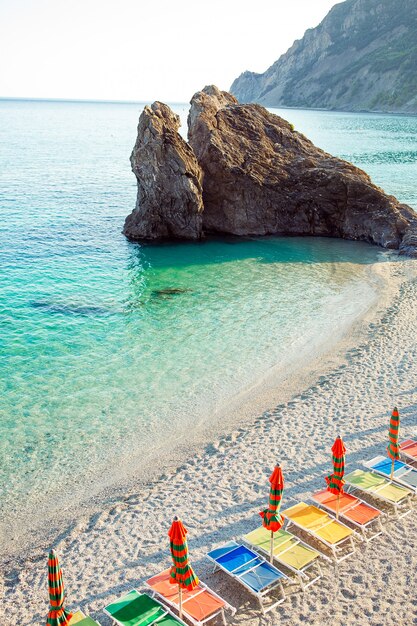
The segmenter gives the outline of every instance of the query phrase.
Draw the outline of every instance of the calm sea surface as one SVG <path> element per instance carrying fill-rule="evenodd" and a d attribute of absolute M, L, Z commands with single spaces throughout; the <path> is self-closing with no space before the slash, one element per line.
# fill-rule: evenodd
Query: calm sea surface
<path fill-rule="evenodd" d="M 150 464 L 166 443 L 188 436 L 234 396 L 251 386 L 273 367 L 307 357 L 327 337 L 338 332 L 368 306 L 373 290 L 366 268 L 387 258 L 387 253 L 371 246 L 333 240 L 275 238 L 142 247 L 128 242 L 121 234 L 124 218 L 135 207 L 136 183 L 128 162 L 142 105 L 130 104 L 0 101 L 0 514 L 0 534 L 12 518 L 30 526 L 31 513 L 59 505 L 61 498 L 71 498 L 83 483 L 85 491 L 104 478 L 110 482 L 115 466 Z M 417 118 L 288 110 L 279 112 L 321 147 L 364 168 L 381 187 L 417 208 Z M 187 105 L 173 106 L 185 121 Z"/>

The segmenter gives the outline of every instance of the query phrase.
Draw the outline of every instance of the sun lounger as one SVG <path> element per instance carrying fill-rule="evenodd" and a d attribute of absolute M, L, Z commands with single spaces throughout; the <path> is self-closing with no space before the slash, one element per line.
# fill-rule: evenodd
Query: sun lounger
<path fill-rule="evenodd" d="M 410 503 L 411 492 L 406 488 L 395 484 L 391 481 L 373 472 L 358 469 L 344 476 L 345 483 L 349 490 L 366 494 L 384 503 L 394 507 L 396 515 L 400 519 L 411 512 L 411 501 Z"/>
<path fill-rule="evenodd" d="M 104 608 L 104 612 L 119 626 L 177 626 L 179 625 L 186 626 L 185 622 L 181 620 L 170 611 L 167 607 L 163 606 L 153 598 L 146 594 L 139 593 L 137 590 L 133 590 Z"/>
<path fill-rule="evenodd" d="M 368 541 L 380 535 L 383 531 L 381 518 L 384 514 L 382 511 L 358 498 L 358 497 L 346 492 L 340 495 L 338 504 L 338 496 L 325 489 L 312 495 L 312 498 L 316 504 L 335 515 L 339 512 L 339 518 L 343 518 L 347 522 L 352 524 L 362 532 L 364 540 Z"/>
<path fill-rule="evenodd" d="M 417 494 L 417 469 L 413 468 L 402 461 L 396 460 L 394 463 L 393 481 L 405 487 L 415 494 Z M 364 462 L 364 465 L 372 471 L 390 479 L 391 473 L 392 461 L 389 457 L 378 456 L 368 461 Z"/>
<path fill-rule="evenodd" d="M 274 566 L 269 563 L 256 552 L 241 544 L 232 541 L 210 552 L 206 555 L 214 564 L 214 569 L 221 569 L 246 588 L 252 594 L 256 597 L 260 605 L 261 611 L 265 614 L 285 600 L 285 592 L 282 583 L 283 579 L 287 581 L 288 577 Z M 267 607 L 264 602 L 270 592 L 277 588 L 278 586 L 283 597 L 269 605 Z"/>
<path fill-rule="evenodd" d="M 325 545 L 331 550 L 333 557 L 338 564 L 355 552 L 355 548 L 353 537 L 358 534 L 342 522 L 337 520 L 330 516 L 324 511 L 316 506 L 301 502 L 281 512 L 284 517 L 288 520 L 287 528 L 293 525 L 304 531 Z"/>
<path fill-rule="evenodd" d="M 401 454 L 405 457 L 407 461 L 413 463 L 417 463 L 417 441 L 409 439 L 405 441 L 400 444 L 400 450 Z"/>
<path fill-rule="evenodd" d="M 286 530 L 282 529 L 274 533 L 274 541 L 273 554 L 274 560 L 281 564 L 297 575 L 303 591 L 322 577 L 322 573 L 319 561 L 323 555 L 306 544 L 297 537 Z M 271 532 L 262 526 L 242 537 L 244 541 L 256 549 L 269 556 L 270 554 L 270 548 Z"/>
<path fill-rule="evenodd" d="M 99 622 L 94 620 L 89 616 L 86 615 L 79 609 L 72 613 L 72 617 L 69 623 L 69 626 L 100 626 Z"/>
<path fill-rule="evenodd" d="M 183 616 L 196 626 L 199 626 L 208 622 L 220 615 L 225 625 L 227 624 L 225 616 L 225 609 L 228 609 L 233 616 L 237 610 L 201 582 L 192 591 L 182 590 L 182 608 Z M 170 583 L 170 568 L 147 580 L 146 583 L 150 590 L 164 602 L 170 604 L 177 612 L 179 608 L 179 593 L 178 586 Z"/>

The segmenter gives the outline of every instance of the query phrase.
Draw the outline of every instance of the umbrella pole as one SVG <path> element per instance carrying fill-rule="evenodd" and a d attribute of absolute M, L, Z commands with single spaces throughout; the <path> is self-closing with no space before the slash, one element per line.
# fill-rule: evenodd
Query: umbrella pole
<path fill-rule="evenodd" d="M 180 585 L 179 586 L 179 618 L 182 619 L 182 589 Z"/>
<path fill-rule="evenodd" d="M 270 546 L 270 559 L 271 565 L 273 562 L 273 557 L 274 539 L 274 535 L 273 531 L 271 531 Z"/>
<path fill-rule="evenodd" d="M 337 496 L 336 514 L 336 518 L 338 521 L 339 517 L 340 501 L 340 492 Z"/>
<path fill-rule="evenodd" d="M 395 459 L 392 459 L 391 472 L 390 476 L 390 480 L 393 480 L 394 468 L 395 463 Z"/>

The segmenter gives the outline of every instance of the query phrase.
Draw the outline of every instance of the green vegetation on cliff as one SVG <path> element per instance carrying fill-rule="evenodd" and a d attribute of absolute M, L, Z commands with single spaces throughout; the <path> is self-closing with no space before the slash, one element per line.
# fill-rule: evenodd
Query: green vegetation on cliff
<path fill-rule="evenodd" d="M 242 102 L 259 102 L 267 106 L 283 106 L 354 110 L 369 110 L 417 113 L 417 0 L 347 0 L 332 9 L 319 26 L 306 32 L 303 38 L 298 41 L 263 74 L 245 72 L 234 81 L 230 91 Z"/>

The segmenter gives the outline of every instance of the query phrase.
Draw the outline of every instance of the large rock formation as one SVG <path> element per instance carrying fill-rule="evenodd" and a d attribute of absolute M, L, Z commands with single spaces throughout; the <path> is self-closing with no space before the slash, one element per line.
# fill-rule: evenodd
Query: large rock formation
<path fill-rule="evenodd" d="M 146 108 L 140 119 L 137 140 L 132 156 L 132 166 L 138 180 L 138 199 L 136 208 L 126 221 L 124 234 L 133 239 L 165 238 L 198 238 L 204 233 L 243 235 L 289 234 L 327 236 L 366 241 L 417 256 L 417 213 L 374 185 L 367 174 L 349 163 L 334 157 L 316 147 L 286 121 L 256 104 L 239 104 L 232 95 L 211 86 L 193 95 L 188 121 L 190 146 L 178 134 L 179 119 L 164 105 L 158 103 Z"/>
<path fill-rule="evenodd" d="M 256 102 L 268 106 L 310 107 L 333 109 L 402 112 L 417 113 L 417 4 L 415 0 L 348 0 L 334 6 L 318 27 L 308 30 L 300 40 L 295 41 L 291 48 L 263 73 L 245 72 L 232 83 L 231 92 L 242 102 Z"/>
<path fill-rule="evenodd" d="M 189 117 L 189 141 L 204 172 L 203 187 L 203 229 L 207 232 L 228 233 L 236 235 L 253 235 L 280 234 L 329 236 L 368 241 L 389 248 L 400 248 L 404 235 L 412 224 L 417 225 L 417 216 L 409 206 L 403 205 L 374 185 L 367 174 L 349 163 L 333 157 L 316 147 L 286 121 L 256 104 L 240 105 L 234 97 L 211 86 L 193 95 Z"/>
<path fill-rule="evenodd" d="M 151 107 L 146 106 L 139 119 L 137 139 L 131 157 L 132 169 L 136 176 L 138 185 L 136 209 L 126 218 L 123 233 L 132 240 L 174 238 L 200 239 L 202 232 L 202 171 L 191 148 L 178 133 L 180 118 L 166 105 L 156 101 Z"/>

